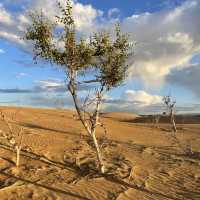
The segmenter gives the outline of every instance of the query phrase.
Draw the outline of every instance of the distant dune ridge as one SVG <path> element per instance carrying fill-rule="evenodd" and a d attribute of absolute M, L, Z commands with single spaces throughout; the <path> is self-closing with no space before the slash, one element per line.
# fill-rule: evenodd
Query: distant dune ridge
<path fill-rule="evenodd" d="M 102 113 L 101 116 L 105 118 L 109 118 L 122 121 L 124 120 L 125 121 L 131 121 L 137 119 L 135 118 L 139 118 L 139 115 L 131 113 L 123 112 L 108 112 L 106 113 Z"/>
<path fill-rule="evenodd" d="M 175 115 L 175 120 L 177 124 L 200 124 L 200 114 L 178 114 L 180 115 Z M 156 115 L 142 115 L 140 116 L 139 116 L 132 120 L 132 122 L 139 123 L 151 123 L 153 120 L 155 116 Z M 169 123 L 170 119 L 169 116 L 162 116 L 161 114 L 159 121 L 159 123 Z"/>
<path fill-rule="evenodd" d="M 152 123 L 155 116 L 159 114 L 151 115 L 138 115 L 133 113 L 121 112 L 106 112 L 101 114 L 101 117 L 106 118 L 110 118 L 116 120 L 129 122 L 138 123 Z M 200 124 L 200 114 L 178 114 L 180 115 L 175 115 L 175 120 L 177 124 Z M 169 123 L 170 119 L 169 120 L 169 116 L 166 116 L 160 115 L 159 123 Z"/>

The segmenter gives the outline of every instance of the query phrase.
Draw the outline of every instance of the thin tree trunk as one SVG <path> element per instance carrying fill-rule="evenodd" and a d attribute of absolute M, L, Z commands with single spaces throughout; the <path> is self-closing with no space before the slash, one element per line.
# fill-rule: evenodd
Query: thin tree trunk
<path fill-rule="evenodd" d="M 96 128 L 99 122 L 99 117 L 100 107 L 102 99 L 102 94 L 104 86 L 102 85 L 101 89 L 100 90 L 97 94 L 97 96 L 98 100 L 97 98 L 96 108 L 93 116 L 94 120 L 92 128 L 92 132 L 91 133 L 95 147 L 96 148 L 98 163 L 99 161 L 99 166 L 101 173 L 105 173 L 105 168 L 103 160 L 103 156 L 100 149 L 98 142 L 96 138 Z"/>
<path fill-rule="evenodd" d="M 176 132 L 177 132 L 176 124 L 175 121 L 173 111 L 170 112 L 171 118 L 171 122 L 173 131 Z"/>
<path fill-rule="evenodd" d="M 177 130 L 174 118 L 174 116 L 172 120 L 173 128 L 174 132 L 177 132 Z"/>
<path fill-rule="evenodd" d="M 77 100 L 75 95 L 72 95 L 73 97 L 74 102 L 77 113 L 83 125 L 88 133 L 92 138 L 93 139 L 93 143 L 94 143 L 97 155 L 98 163 L 99 161 L 99 166 L 101 173 L 105 173 L 105 168 L 103 162 L 102 155 L 99 147 L 98 142 L 96 138 L 96 127 L 98 122 L 99 116 L 99 104 L 98 107 L 98 112 L 97 110 L 94 112 L 98 113 L 95 115 L 95 119 L 96 117 L 94 124 L 93 124 L 91 129 L 86 122 L 84 120 L 81 113 L 80 109 L 78 105 Z"/>
<path fill-rule="evenodd" d="M 74 71 L 71 71 L 70 76 L 70 81 L 68 85 L 68 88 L 73 98 L 75 108 L 80 119 L 80 120 L 88 133 L 92 138 L 94 143 L 97 155 L 99 166 L 101 173 L 105 173 L 105 167 L 104 167 L 102 155 L 100 150 L 96 136 L 96 126 L 98 125 L 99 117 L 99 113 L 102 96 L 104 86 L 103 84 L 100 90 L 97 94 L 98 95 L 97 98 L 96 108 L 92 117 L 91 122 L 92 122 L 90 127 L 87 122 L 85 120 L 81 112 L 81 110 L 78 104 L 78 102 L 76 90 L 76 85 L 75 78 L 76 80 L 76 75 Z"/>
<path fill-rule="evenodd" d="M 16 167 L 19 167 L 20 163 L 20 157 L 21 147 L 17 146 L 16 147 Z"/>
<path fill-rule="evenodd" d="M 89 134 L 91 135 L 91 131 L 89 127 L 88 123 L 85 122 L 84 117 L 83 117 L 80 109 L 78 105 L 78 102 L 76 93 L 73 88 L 70 88 L 74 86 L 70 85 L 68 87 L 71 94 L 72 95 L 75 107 L 77 113 L 81 122 L 88 133 Z"/>
<path fill-rule="evenodd" d="M 102 174 L 103 173 L 104 175 L 105 171 L 105 168 L 103 160 L 103 157 L 99 146 L 98 142 L 96 138 L 96 136 L 95 131 L 96 133 L 95 129 L 91 134 L 92 135 L 93 143 L 94 143 L 97 155 L 98 162 L 99 164 L 99 168 Z"/>

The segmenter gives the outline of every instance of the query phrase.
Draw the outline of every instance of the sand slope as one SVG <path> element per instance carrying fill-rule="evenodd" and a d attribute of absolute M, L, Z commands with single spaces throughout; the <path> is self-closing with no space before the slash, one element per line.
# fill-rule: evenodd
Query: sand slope
<path fill-rule="evenodd" d="M 178 145 L 171 135 L 166 124 L 159 127 L 161 128 L 154 128 L 146 124 L 135 124 L 126 119 L 132 119 L 137 116 L 125 113 L 111 113 L 102 115 L 102 120 L 105 124 L 108 134 L 108 140 L 104 141 L 102 148 L 108 167 L 112 162 L 110 175 L 104 177 L 94 171 L 96 157 L 94 151 L 90 146 L 90 142 L 78 120 L 74 116 L 74 111 L 66 110 L 56 110 L 24 108 L 20 108 L 12 125 L 16 130 L 22 125 L 25 129 L 24 146 L 29 147 L 29 151 L 22 151 L 21 167 L 18 171 L 14 166 L 15 154 L 2 137 L 0 140 L 0 199 L 26 200 L 30 199 L 41 200 L 45 199 L 70 200 L 84 199 L 97 200 L 107 200 L 111 199 L 126 200 L 200 200 L 200 125 L 179 125 L 177 135 L 182 146 Z M 188 144 L 189 142 L 195 155 L 188 156 L 184 153 L 181 147 Z M 1 108 L 7 116 L 11 116 L 15 113 L 17 108 L 5 108 Z M 0 120 L 0 129 L 4 131 L 8 131 L 2 120 Z M 104 132 L 100 127 L 97 132 L 99 137 L 104 136 Z M 127 178 L 127 172 L 131 174 Z"/>

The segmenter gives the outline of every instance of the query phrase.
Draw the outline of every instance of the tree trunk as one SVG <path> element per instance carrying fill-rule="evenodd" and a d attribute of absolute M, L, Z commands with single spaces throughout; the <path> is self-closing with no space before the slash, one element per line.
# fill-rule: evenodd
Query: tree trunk
<path fill-rule="evenodd" d="M 173 111 L 170 112 L 171 118 L 171 122 L 173 131 L 176 132 L 177 132 L 176 124 L 175 121 Z"/>
<path fill-rule="evenodd" d="M 17 146 L 16 149 L 16 167 L 19 167 L 20 163 L 20 157 L 21 147 Z"/>
<path fill-rule="evenodd" d="M 96 138 L 96 128 L 99 123 L 99 115 L 101 103 L 103 94 L 104 86 L 105 85 L 102 85 L 100 90 L 97 92 L 96 97 L 97 97 L 96 108 L 94 112 L 93 117 L 91 132 L 92 138 L 96 149 L 98 162 L 99 162 L 99 166 L 101 173 L 105 174 L 105 168 L 103 160 L 103 157 L 99 147 L 98 142 Z"/>
<path fill-rule="evenodd" d="M 89 125 L 86 121 L 81 112 L 81 110 L 78 104 L 77 96 L 76 92 L 75 81 L 76 76 L 74 72 L 71 72 L 71 80 L 68 86 L 68 88 L 73 98 L 74 103 L 75 107 L 76 110 L 80 120 L 88 133 L 92 138 L 94 143 L 97 155 L 99 166 L 101 173 L 105 173 L 105 167 L 104 167 L 102 155 L 100 150 L 96 136 L 96 127 L 98 123 L 99 119 L 99 113 L 101 101 L 101 97 L 103 90 L 103 85 L 97 97 L 98 99 L 96 104 L 96 108 L 93 115 L 93 119 L 91 119 L 92 124 L 90 127 Z"/>
<path fill-rule="evenodd" d="M 104 175 L 105 171 L 105 168 L 103 160 L 103 155 L 102 157 L 101 151 L 99 147 L 99 145 L 96 137 L 95 130 L 91 133 L 91 135 L 93 140 L 93 144 L 94 143 L 97 155 L 98 162 L 99 164 L 99 168 L 102 174 L 103 173 Z"/>

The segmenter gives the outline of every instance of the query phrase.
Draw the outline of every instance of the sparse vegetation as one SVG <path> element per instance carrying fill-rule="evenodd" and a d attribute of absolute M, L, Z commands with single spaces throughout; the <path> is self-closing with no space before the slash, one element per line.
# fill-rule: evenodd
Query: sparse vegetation
<path fill-rule="evenodd" d="M 191 143 L 190 141 L 186 140 L 184 145 L 177 136 L 177 128 L 176 126 L 174 112 L 175 114 L 175 107 L 176 101 L 172 101 L 172 98 L 169 96 L 165 96 L 163 99 L 164 102 L 167 107 L 168 114 L 170 118 L 170 122 L 172 127 L 173 135 L 170 136 L 174 139 L 174 142 L 182 149 L 185 154 L 185 155 L 189 155 L 189 156 L 193 154 Z"/>
<path fill-rule="evenodd" d="M 156 114 L 154 115 L 153 116 L 153 125 L 155 128 L 159 128 L 159 122 L 160 120 L 161 116 L 162 115 Z"/>
<path fill-rule="evenodd" d="M 5 131 L 1 131 L 1 135 L 8 143 L 12 147 L 15 152 L 16 150 L 16 157 L 15 164 L 16 162 L 16 167 L 19 167 L 20 165 L 20 156 L 21 150 L 23 146 L 24 128 L 20 127 L 18 127 L 18 130 L 16 134 L 16 130 L 14 130 L 11 124 L 13 123 L 14 117 L 15 116 L 19 113 L 17 112 L 15 113 L 12 118 L 12 122 L 1 110 L 0 112 L 1 120 L 3 121 L 7 128 L 7 132 Z"/>
<path fill-rule="evenodd" d="M 171 97 L 169 96 L 165 96 L 164 98 L 163 96 L 163 101 L 167 108 L 167 111 L 170 118 L 170 121 L 172 126 L 172 130 L 175 132 L 177 132 L 177 130 L 175 120 L 174 114 L 175 112 L 175 107 L 176 101 L 173 101 Z"/>

